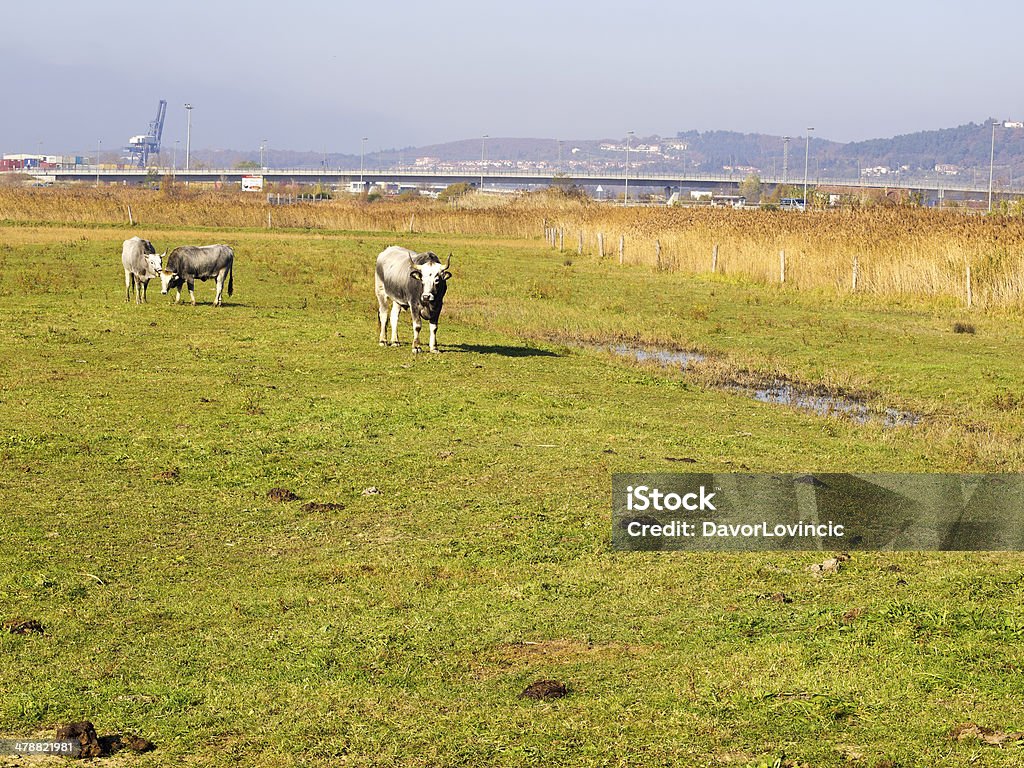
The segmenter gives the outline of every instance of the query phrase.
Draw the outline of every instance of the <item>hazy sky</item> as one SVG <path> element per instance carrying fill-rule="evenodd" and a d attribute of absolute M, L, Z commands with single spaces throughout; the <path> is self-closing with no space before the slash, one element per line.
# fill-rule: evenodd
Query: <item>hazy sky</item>
<path fill-rule="evenodd" d="M 185 101 L 193 103 L 193 148 L 256 148 L 264 137 L 275 148 L 358 153 L 362 135 L 368 151 L 475 137 L 611 138 L 717 129 L 799 135 L 810 125 L 819 137 L 847 141 L 950 126 L 992 117 L 1024 119 L 1020 39 L 1024 25 L 1024 2 L 1005 0 L 971 3 L 960 0 L 714 0 L 662 2 L 431 0 L 427 2 L 285 0 L 183 0 L 164 4 L 111 0 L 50 0 L 39 3 L 3 3 L 3 41 L 0 45 L 0 151 L 92 152 L 100 139 L 105 150 L 123 145 L 132 134 L 144 133 L 161 97 L 169 101 L 164 148 L 185 137 Z"/>

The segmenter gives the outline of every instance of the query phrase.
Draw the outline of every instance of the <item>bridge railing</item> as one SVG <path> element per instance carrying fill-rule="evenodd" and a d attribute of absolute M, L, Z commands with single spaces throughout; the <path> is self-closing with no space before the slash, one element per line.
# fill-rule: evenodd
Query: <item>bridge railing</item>
<path fill-rule="evenodd" d="M 440 182 L 477 181 L 481 175 L 478 169 L 427 169 L 404 166 L 384 169 L 296 168 L 241 169 L 233 168 L 193 168 L 188 171 L 167 167 L 141 169 L 130 167 L 112 168 L 108 165 L 80 165 L 72 168 L 22 169 L 4 173 L 25 173 L 36 176 L 88 178 L 92 177 L 145 178 L 151 175 L 170 176 L 184 180 L 228 178 L 233 180 L 245 175 L 259 175 L 273 179 L 331 178 L 370 183 L 383 180 L 419 182 L 426 177 Z M 972 182 L 943 178 L 934 174 L 900 174 L 892 178 L 824 176 L 807 179 L 808 187 L 829 187 L 945 190 L 959 192 L 988 193 L 988 178 L 977 179 Z M 575 171 L 494 169 L 482 172 L 485 183 L 545 184 L 560 179 L 572 182 L 624 185 L 628 174 L 622 171 Z M 684 173 L 631 171 L 628 175 L 629 182 L 655 184 L 676 187 L 692 184 L 739 184 L 748 176 L 744 174 L 716 173 Z M 778 175 L 759 176 L 762 185 L 786 184 L 799 188 L 804 183 L 802 178 L 783 178 Z M 995 193 L 1002 195 L 1020 193 L 1020 185 L 997 183 L 992 187 Z"/>

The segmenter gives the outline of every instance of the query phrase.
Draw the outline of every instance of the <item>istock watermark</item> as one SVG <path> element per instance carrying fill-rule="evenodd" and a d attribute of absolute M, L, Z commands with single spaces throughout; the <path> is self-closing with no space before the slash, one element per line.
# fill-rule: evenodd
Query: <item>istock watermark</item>
<path fill-rule="evenodd" d="M 81 751 L 81 746 L 77 741 L 67 740 L 29 739 L 0 739 L 0 755 L 7 756 L 45 756 L 49 755 L 71 757 L 77 757 Z"/>
<path fill-rule="evenodd" d="M 612 546 L 618 550 L 736 551 L 840 549 L 853 550 L 987 550 L 1024 551 L 1024 475 L 1016 474 L 753 474 L 748 473 L 614 474 L 612 493 Z"/>

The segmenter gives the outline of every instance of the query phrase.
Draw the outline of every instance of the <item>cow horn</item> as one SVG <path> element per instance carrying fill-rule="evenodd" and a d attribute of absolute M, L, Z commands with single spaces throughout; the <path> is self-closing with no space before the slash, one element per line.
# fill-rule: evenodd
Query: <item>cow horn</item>
<path fill-rule="evenodd" d="M 448 256 L 447 261 L 444 268 L 447 271 L 450 267 L 450 263 L 452 255 L 451 251 Z"/>

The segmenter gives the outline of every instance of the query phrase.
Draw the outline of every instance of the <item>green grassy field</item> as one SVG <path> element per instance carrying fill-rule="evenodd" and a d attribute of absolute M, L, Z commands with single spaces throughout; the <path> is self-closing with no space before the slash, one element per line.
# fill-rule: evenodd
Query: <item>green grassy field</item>
<path fill-rule="evenodd" d="M 966 721 L 1002 731 L 1023 730 L 1024 581 L 1020 554 L 856 553 L 840 572 L 819 579 L 806 570 L 822 553 L 718 555 L 616 553 L 608 547 L 612 472 L 693 469 L 701 471 L 1020 471 L 1024 466 L 1024 319 L 1018 311 L 970 315 L 956 306 L 801 292 L 719 278 L 668 274 L 556 253 L 536 241 L 350 233 L 8 226 L 0 239 L 0 618 L 42 621 L 45 634 L 0 634 L 0 736 L 39 735 L 68 720 L 91 719 L 100 732 L 133 731 L 157 742 L 156 752 L 116 760 L 137 765 L 584 765 L 1017 766 L 1024 758 L 1020 746 L 995 747 L 950 737 Z M 393 242 L 455 255 L 437 355 L 411 355 L 405 314 L 399 349 L 378 348 L 371 270 L 376 253 Z M 124 303 L 119 243 L 132 233 L 151 238 L 160 250 L 182 243 L 226 242 L 236 247 L 235 295 L 215 310 L 212 282 L 197 285 L 198 307 L 172 306 L 152 283 L 148 306 Z M 763 404 L 713 385 L 743 377 L 780 377 L 924 414 L 918 427 L 890 429 Z M 712 359 L 688 375 L 619 360 L 586 344 L 621 340 L 705 351 Z M 542 677 L 563 681 L 571 694 L 550 703 L 516 699 L 528 684 Z M 272 488 L 290 489 L 298 500 L 273 501 Z M 972 323 L 976 333 L 953 333 L 957 321 Z"/>

